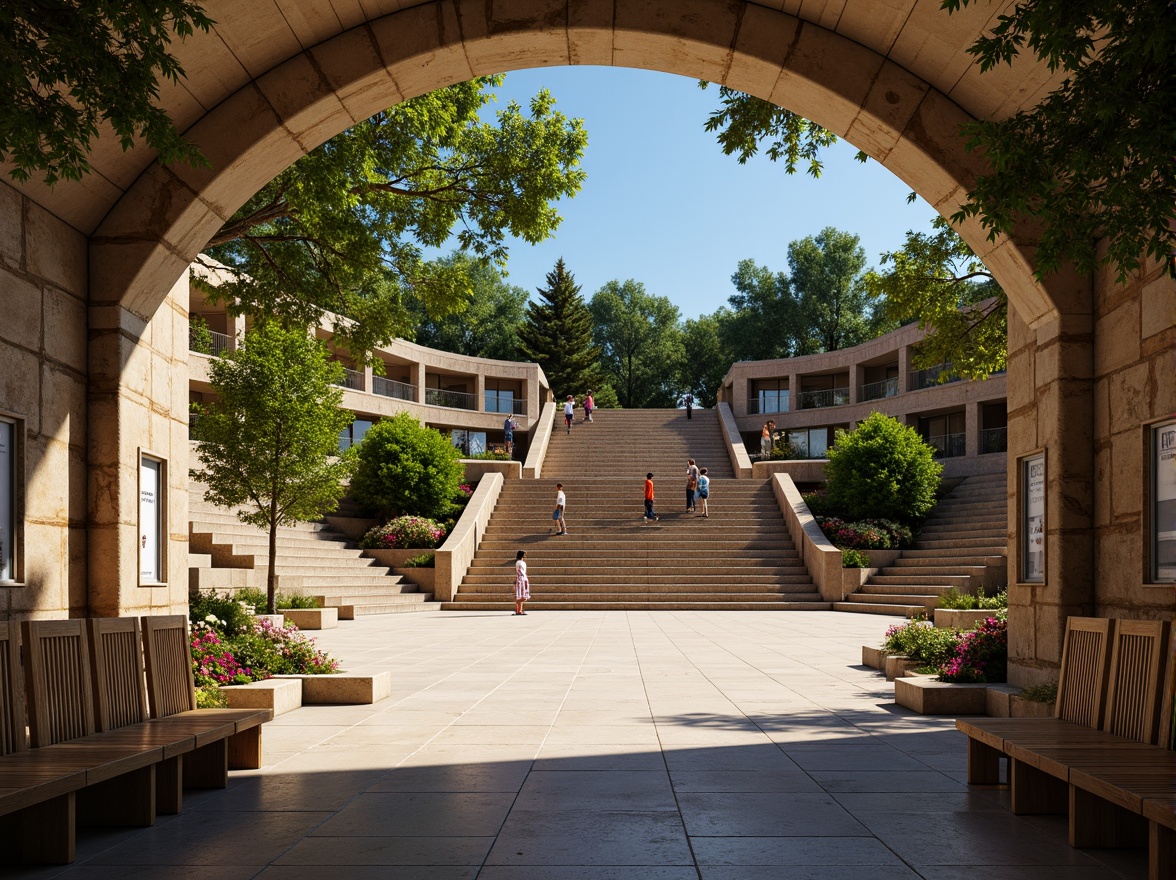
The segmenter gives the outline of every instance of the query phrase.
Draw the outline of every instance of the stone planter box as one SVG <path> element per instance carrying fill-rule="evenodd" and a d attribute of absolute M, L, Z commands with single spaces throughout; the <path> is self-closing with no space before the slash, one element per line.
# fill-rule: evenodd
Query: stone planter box
<path fill-rule="evenodd" d="M 916 668 L 920 665 L 919 661 L 911 660 L 902 655 L 886 655 L 884 670 L 887 681 L 890 681 L 905 677 Z"/>
<path fill-rule="evenodd" d="M 876 647 L 862 645 L 862 665 L 871 668 L 879 670 L 884 670 L 887 653 L 884 649 Z"/>
<path fill-rule="evenodd" d="M 963 630 L 975 629 L 986 619 L 993 616 L 997 613 L 997 609 L 987 609 L 965 610 L 936 608 L 934 612 L 934 623 L 936 627 Z"/>
<path fill-rule="evenodd" d="M 227 698 L 229 708 L 240 709 L 271 709 L 276 716 L 287 713 L 302 706 L 302 682 L 296 679 L 273 678 L 241 685 L 224 686 L 219 689 Z"/>
<path fill-rule="evenodd" d="M 339 609 L 335 606 L 315 609 L 285 609 L 283 613 L 286 620 L 303 630 L 317 630 L 337 628 L 339 619 Z"/>
<path fill-rule="evenodd" d="M 299 681 L 301 689 L 301 705 L 369 705 L 387 698 L 391 695 L 391 671 L 384 671 L 371 675 L 341 672 L 334 674 L 276 676 L 278 680 Z"/>
<path fill-rule="evenodd" d="M 366 558 L 372 559 L 385 566 L 392 568 L 402 568 L 405 562 L 413 558 L 429 552 L 436 553 L 436 549 L 364 549 L 361 554 Z"/>
<path fill-rule="evenodd" d="M 415 567 L 411 568 L 395 568 L 395 573 L 401 576 L 407 581 L 417 585 L 422 592 L 434 592 L 436 570 L 432 567 Z"/>
<path fill-rule="evenodd" d="M 985 715 L 986 711 L 988 684 L 966 684 L 939 682 L 929 678 L 915 677 L 911 678 L 899 678 L 895 680 L 895 702 L 920 714 L 929 715 Z"/>

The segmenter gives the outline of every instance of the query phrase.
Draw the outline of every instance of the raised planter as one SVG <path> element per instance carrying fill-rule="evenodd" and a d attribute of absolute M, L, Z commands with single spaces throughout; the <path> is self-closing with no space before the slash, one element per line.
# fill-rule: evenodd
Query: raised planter
<path fill-rule="evenodd" d="M 920 714 L 929 715 L 986 715 L 988 685 L 939 682 L 929 678 L 915 677 L 911 678 L 899 678 L 895 680 L 895 702 Z"/>
<path fill-rule="evenodd" d="M 241 685 L 222 686 L 220 690 L 226 697 L 229 708 L 240 709 L 271 709 L 276 717 L 301 707 L 302 703 L 302 681 L 283 678 L 273 678 Z"/>
<path fill-rule="evenodd" d="M 416 548 L 418 549 L 364 549 L 361 554 L 366 558 L 371 558 L 383 566 L 403 569 L 405 563 L 409 560 L 427 553 L 436 553 L 436 549 Z"/>
<path fill-rule="evenodd" d="M 301 705 L 367 705 L 386 699 L 391 695 L 391 671 L 384 671 L 370 675 L 344 672 L 329 674 L 276 676 L 277 680 L 299 681 L 301 689 Z"/>
<path fill-rule="evenodd" d="M 879 670 L 884 670 L 887 653 L 885 649 L 876 647 L 862 645 L 862 665 L 871 668 Z"/>
<path fill-rule="evenodd" d="M 998 614 L 998 609 L 972 609 L 968 610 L 936 608 L 934 612 L 934 623 L 936 627 L 963 630 L 969 630 L 977 628 L 985 620 Z"/>
<path fill-rule="evenodd" d="M 303 630 L 317 630 L 337 628 L 339 619 L 339 610 L 334 606 L 314 609 L 284 609 L 283 614 L 286 620 Z"/>
<path fill-rule="evenodd" d="M 410 568 L 395 568 L 395 572 L 409 582 L 416 585 L 423 592 L 435 592 L 434 588 L 436 571 L 434 567 L 414 567 Z"/>
<path fill-rule="evenodd" d="M 885 660 L 884 671 L 887 680 L 896 680 L 906 676 L 920 665 L 919 661 L 912 660 L 902 655 L 887 655 Z"/>

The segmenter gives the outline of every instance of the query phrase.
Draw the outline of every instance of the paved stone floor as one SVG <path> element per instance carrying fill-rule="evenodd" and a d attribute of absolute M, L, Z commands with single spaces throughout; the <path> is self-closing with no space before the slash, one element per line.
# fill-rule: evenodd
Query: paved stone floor
<path fill-rule="evenodd" d="M 980 880 L 1106 880 L 1147 876 L 1143 850 L 1072 850 L 1061 817 L 1013 818 L 1001 790 L 969 790 L 964 781 L 965 743 L 950 719 L 918 717 L 893 706 L 892 689 L 877 673 L 860 667 L 860 645 L 877 643 L 891 618 L 819 612 L 534 612 L 525 620 L 495 612 L 367 617 L 321 634 L 318 641 L 353 670 L 394 670 L 394 696 L 371 707 L 306 707 L 275 720 L 265 728 L 265 769 L 232 777 L 228 790 L 187 796 L 183 815 L 161 818 L 153 829 L 83 834 L 75 867 L 18 872 L 20 876 L 87 878 L 404 878 L 408 880 L 694 880 L 973 878 Z"/>

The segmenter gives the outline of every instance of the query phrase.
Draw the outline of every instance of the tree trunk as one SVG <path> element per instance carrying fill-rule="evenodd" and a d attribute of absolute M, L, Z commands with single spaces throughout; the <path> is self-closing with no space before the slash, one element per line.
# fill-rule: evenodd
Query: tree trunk
<path fill-rule="evenodd" d="M 268 548 L 267 601 L 267 614 L 272 615 L 276 613 L 276 559 L 277 505 L 276 498 L 272 498 L 270 509 L 270 522 Z"/>

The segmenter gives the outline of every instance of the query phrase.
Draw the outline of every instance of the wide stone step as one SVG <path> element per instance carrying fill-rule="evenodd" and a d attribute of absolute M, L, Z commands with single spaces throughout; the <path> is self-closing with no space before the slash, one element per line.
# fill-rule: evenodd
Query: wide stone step
<path fill-rule="evenodd" d="M 327 574 L 311 575 L 281 574 L 277 575 L 277 583 L 292 587 L 296 586 L 303 593 L 311 592 L 316 589 L 335 587 L 350 589 L 361 587 L 370 587 L 382 589 L 395 590 L 395 585 L 401 582 L 398 575 L 350 575 L 345 574 Z"/>
<path fill-rule="evenodd" d="M 985 566 L 971 566 L 960 563 L 956 564 L 930 567 L 926 566 L 887 566 L 878 570 L 874 577 L 889 577 L 893 576 L 908 578 L 910 583 L 918 583 L 924 578 L 955 577 L 982 577 L 986 570 Z"/>
<path fill-rule="evenodd" d="M 885 605 L 895 605 L 933 609 L 938 605 L 938 595 L 922 595 L 915 593 L 900 593 L 860 592 L 847 597 L 847 602 Z"/>
<path fill-rule="evenodd" d="M 427 613 L 438 612 L 442 610 L 442 603 L 430 601 L 410 604 L 406 603 L 371 603 L 357 604 L 352 607 L 353 616 L 365 616 L 381 614 L 406 613 Z"/>
<path fill-rule="evenodd" d="M 650 583 L 673 583 L 700 578 L 716 579 L 722 578 L 741 583 L 770 581 L 793 582 L 800 578 L 809 578 L 804 566 L 786 567 L 749 567 L 737 570 L 716 565 L 674 572 L 651 566 L 631 567 L 613 567 L 602 570 L 589 567 L 576 568 L 567 566 L 541 565 L 530 559 L 532 571 L 542 573 L 545 578 L 574 581 L 586 583 L 603 582 L 620 577 L 639 577 Z M 505 573 L 513 577 L 513 563 L 508 562 L 475 564 L 468 570 L 467 581 L 472 581 L 478 578 L 502 578 Z"/>
<path fill-rule="evenodd" d="M 898 569 L 913 569 L 930 573 L 935 573 L 941 569 L 945 570 L 963 568 L 984 570 L 989 567 L 1005 565 L 1007 560 L 1005 556 L 993 554 L 984 556 L 960 556 L 954 555 L 946 557 L 918 558 L 899 557 L 889 568 Z"/>
<path fill-rule="evenodd" d="M 753 593 L 728 594 L 720 590 L 686 590 L 675 592 L 659 592 L 644 590 L 635 584 L 621 591 L 576 591 L 557 588 L 538 590 L 532 587 L 533 599 L 545 602 L 637 602 L 660 603 L 704 602 L 715 604 L 730 602 L 745 604 L 754 602 L 761 603 L 821 601 L 819 594 L 814 591 L 773 591 L 765 590 Z M 513 591 L 468 591 L 462 588 L 454 602 L 482 602 L 513 601 Z"/>
<path fill-rule="evenodd" d="M 951 585 L 943 584 L 878 584 L 871 581 L 864 585 L 859 593 L 852 594 L 896 595 L 900 596 L 907 595 L 927 597 L 938 597 L 946 594 L 952 590 L 958 588 Z"/>
<path fill-rule="evenodd" d="M 260 569 L 234 568 L 189 568 L 189 591 L 209 592 L 265 586 L 265 572 Z"/>
<path fill-rule="evenodd" d="M 971 552 L 976 548 L 983 548 L 990 553 L 995 548 L 990 538 L 962 538 L 957 540 L 937 539 L 925 540 L 921 538 L 917 543 L 917 550 L 927 550 L 943 548 L 950 549 L 965 549 Z"/>
<path fill-rule="evenodd" d="M 662 594 L 676 592 L 712 592 L 737 594 L 786 592 L 792 590 L 809 591 L 812 583 L 809 577 L 777 580 L 768 579 L 735 584 L 719 579 L 705 579 L 690 581 L 654 581 L 635 574 L 611 580 L 581 581 L 543 576 L 531 577 L 533 590 L 542 587 L 544 591 L 561 590 L 578 593 L 591 592 L 609 592 L 615 594 L 635 589 L 651 593 Z M 513 579 L 473 579 L 466 577 L 461 586 L 461 591 L 478 590 L 497 592 L 503 589 L 513 589 Z"/>
<path fill-rule="evenodd" d="M 189 536 L 190 542 L 198 548 L 198 552 L 206 552 L 199 549 L 214 544 L 246 548 L 252 548 L 249 552 L 268 552 L 268 539 L 265 535 L 219 531 L 201 531 L 191 530 Z M 316 538 L 282 538 L 277 544 L 284 551 L 293 553 L 336 552 L 356 549 L 354 544 L 340 536 L 336 539 Z"/>
<path fill-rule="evenodd" d="M 502 539 L 487 536 L 481 544 L 481 549 L 494 551 L 526 549 L 529 557 L 532 550 L 538 552 L 541 546 L 549 550 L 557 543 L 574 549 L 558 551 L 565 553 L 603 552 L 612 550 L 642 554 L 647 558 L 683 558 L 682 554 L 700 555 L 698 542 L 682 541 L 678 543 L 632 539 L 628 540 L 603 538 L 574 530 L 569 522 L 570 531 L 566 536 L 544 533 L 534 533 L 520 538 Z M 795 552 L 790 543 L 762 540 L 732 540 L 708 541 L 705 545 L 707 553 L 728 553 L 757 556 L 772 555 L 783 557 Z"/>
<path fill-rule="evenodd" d="M 392 593 L 363 593 L 351 592 L 334 595 L 328 594 L 315 594 L 324 607 L 337 607 L 345 605 L 357 606 L 378 604 L 382 605 L 415 604 L 431 601 L 432 593 L 416 592 Z"/>
<path fill-rule="evenodd" d="M 762 602 L 718 602 L 690 601 L 670 602 L 606 600 L 595 603 L 579 599 L 559 602 L 540 600 L 529 600 L 526 606 L 528 613 L 547 611 L 778 611 L 829 611 L 832 605 L 818 598 L 811 601 L 787 601 L 778 599 Z M 508 601 L 463 602 L 459 601 L 441 603 L 442 610 L 467 611 L 513 611 L 513 599 Z"/>
<path fill-rule="evenodd" d="M 900 605 L 880 603 L 869 603 L 861 601 L 844 601 L 832 603 L 832 610 L 843 612 L 897 616 L 909 618 L 926 616 L 926 607 L 922 605 Z"/>
<path fill-rule="evenodd" d="M 914 588 L 929 587 L 953 587 L 964 592 L 971 587 L 976 581 L 971 575 L 943 575 L 925 576 L 903 573 L 896 575 L 886 575 L 876 574 L 870 577 L 866 587 L 885 586 L 898 586 Z"/>
<path fill-rule="evenodd" d="M 965 556 L 957 547 L 930 548 L 915 548 L 904 550 L 902 555 L 894 564 L 918 564 L 925 562 L 932 564 L 941 564 L 945 559 L 956 560 L 1008 558 L 1004 544 L 983 548 L 968 547 Z"/>

